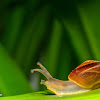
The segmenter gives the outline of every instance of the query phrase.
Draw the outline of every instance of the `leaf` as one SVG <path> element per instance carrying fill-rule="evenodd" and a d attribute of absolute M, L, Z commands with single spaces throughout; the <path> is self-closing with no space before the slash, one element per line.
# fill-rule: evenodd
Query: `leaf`
<path fill-rule="evenodd" d="M 43 41 L 44 38 L 47 33 L 46 34 L 49 25 L 48 25 L 51 20 L 50 21 L 51 17 L 51 12 L 48 6 L 44 6 L 38 13 L 36 16 L 35 18 L 34 16 L 33 26 L 34 26 L 32 30 L 32 34 L 30 43 L 28 47 L 26 55 L 24 56 L 25 60 L 26 64 L 25 62 L 26 68 L 26 72 L 28 67 L 32 62 L 33 64 L 32 60 L 33 62 L 35 57 L 36 60 L 36 55 L 37 57 L 36 52 L 37 54 L 41 51 L 39 49 L 42 41 Z"/>
<path fill-rule="evenodd" d="M 47 68 L 49 72 L 50 72 L 53 77 L 57 76 L 56 75 L 55 72 L 57 68 L 57 63 L 58 65 L 57 61 L 58 62 L 59 53 L 60 51 L 59 50 L 62 36 L 62 26 L 58 19 L 55 18 L 55 19 L 53 23 L 53 27 L 51 35 L 50 42 L 48 45 L 47 52 L 46 57 L 47 55 L 46 59 L 45 63 L 46 62 L 45 66 L 49 67 Z"/>
<path fill-rule="evenodd" d="M 10 58 L 6 51 L 0 43 L 0 93 L 2 93 L 4 97 L 5 96 L 16 95 L 26 93 L 32 92 L 32 90 L 30 86 L 28 81 L 21 70 L 20 70 L 19 66 L 15 63 L 13 59 Z"/>
<path fill-rule="evenodd" d="M 89 43 L 91 47 L 92 52 L 95 58 L 95 59 L 100 60 L 100 45 L 99 47 L 100 39 L 100 26 L 99 28 L 100 24 L 100 17 L 99 10 L 100 12 L 100 8 L 99 4 L 100 6 L 100 1 L 98 0 L 94 0 L 96 1 L 92 0 L 89 2 L 85 1 L 84 3 L 82 2 L 77 3 L 78 5 L 78 9 L 82 23 L 83 23 L 83 26 L 86 32 L 86 35 L 88 39 Z"/>
<path fill-rule="evenodd" d="M 70 39 L 72 44 L 72 46 L 74 50 L 74 51 L 76 54 L 79 61 L 82 62 L 88 59 L 92 59 L 93 57 L 91 51 L 89 47 L 89 45 L 86 38 L 85 37 L 85 33 L 83 29 L 82 28 L 81 23 L 80 25 L 80 20 L 79 20 L 77 15 L 76 14 L 72 16 L 74 16 L 74 18 L 69 17 L 71 18 L 62 18 L 62 19 L 64 23 L 64 25 L 66 29 L 67 32 L 68 30 L 68 33 L 66 32 Z"/>
<path fill-rule="evenodd" d="M 7 20 L 6 25 L 7 23 L 5 30 L 6 30 L 2 40 L 5 45 L 5 46 L 9 52 L 10 53 L 14 54 L 13 53 L 13 51 L 15 47 L 17 40 L 19 37 L 19 32 L 21 28 L 24 16 L 24 11 L 23 7 L 18 7 L 20 8 L 14 8 L 9 17 L 9 19 L 7 15 Z"/>
<path fill-rule="evenodd" d="M 20 95 L 5 97 L 1 97 L 0 100 L 99 100 L 100 98 L 100 89 L 95 89 L 97 90 L 93 90 L 85 93 L 74 95 L 65 96 L 59 97 L 60 96 L 50 94 L 46 91 L 42 91 L 31 93 Z"/>
<path fill-rule="evenodd" d="M 28 23 L 26 28 L 23 28 L 22 33 L 24 34 L 20 37 L 21 39 L 19 41 L 18 45 L 17 45 L 15 57 L 16 58 L 16 62 L 23 66 L 24 68 L 24 69 L 22 68 L 26 75 L 27 76 L 29 76 L 31 67 L 32 67 L 33 69 L 33 64 L 32 66 L 30 65 L 34 63 L 37 58 L 37 55 L 35 54 L 40 54 L 37 52 L 41 52 L 37 50 L 39 49 L 42 42 L 46 33 L 48 25 L 46 25 L 50 22 L 51 16 L 50 17 L 51 12 L 48 6 L 45 6 L 43 7 L 39 10 L 38 11 L 37 13 L 33 14 L 33 16 L 29 23 Z"/>
<path fill-rule="evenodd" d="M 57 68 L 57 73 L 60 73 L 58 74 L 57 74 L 57 78 L 63 80 L 67 80 L 68 78 L 69 72 L 71 72 L 73 68 L 72 65 L 71 58 L 72 60 L 72 53 L 73 53 L 70 47 L 70 45 L 69 45 L 65 34 L 63 32 L 63 38 L 61 42 L 62 42 L 61 45 L 60 49 L 60 53 L 58 54 L 60 54 L 59 59 L 59 64 Z M 73 60 L 73 62 L 74 62 L 74 61 Z M 74 66 L 74 63 L 73 64 Z"/>

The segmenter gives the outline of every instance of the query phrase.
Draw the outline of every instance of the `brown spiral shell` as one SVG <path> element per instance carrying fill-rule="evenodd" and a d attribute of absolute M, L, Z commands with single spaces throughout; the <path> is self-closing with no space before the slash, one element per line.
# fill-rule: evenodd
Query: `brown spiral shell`
<path fill-rule="evenodd" d="M 68 79 L 73 82 L 80 86 L 80 87 L 89 89 L 93 89 L 100 88 L 100 61 L 90 60 L 88 60 L 84 62 L 77 67 L 69 74 Z"/>

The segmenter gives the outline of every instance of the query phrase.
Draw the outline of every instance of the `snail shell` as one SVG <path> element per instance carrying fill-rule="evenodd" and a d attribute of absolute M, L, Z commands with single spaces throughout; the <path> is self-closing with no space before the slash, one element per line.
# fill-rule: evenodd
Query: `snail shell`
<path fill-rule="evenodd" d="M 90 60 L 88 60 L 84 62 L 77 67 L 69 74 L 68 79 L 78 85 L 83 88 L 91 89 L 95 89 L 100 87 L 100 61 Z"/>

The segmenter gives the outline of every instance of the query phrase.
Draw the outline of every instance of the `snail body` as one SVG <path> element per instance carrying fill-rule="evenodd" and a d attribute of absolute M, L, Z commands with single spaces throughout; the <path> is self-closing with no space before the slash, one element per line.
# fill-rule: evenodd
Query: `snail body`
<path fill-rule="evenodd" d="M 90 60 L 88 60 L 84 62 L 77 67 L 69 74 L 68 79 L 69 79 L 68 81 L 64 81 L 53 78 L 43 65 L 38 62 L 37 65 L 38 65 L 42 68 L 40 69 L 32 69 L 31 72 L 34 73 L 32 72 L 37 71 L 43 74 L 47 79 L 47 81 L 43 80 L 42 79 L 40 84 L 44 84 L 47 88 L 48 89 L 55 93 L 57 95 L 69 95 L 81 93 L 85 92 L 98 88 L 100 88 L 100 61 Z"/>

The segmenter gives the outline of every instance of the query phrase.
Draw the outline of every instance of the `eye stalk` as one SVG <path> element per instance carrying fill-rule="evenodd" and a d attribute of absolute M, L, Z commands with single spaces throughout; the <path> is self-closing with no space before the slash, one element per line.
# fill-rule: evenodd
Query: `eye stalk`
<path fill-rule="evenodd" d="M 47 88 L 48 89 L 52 91 L 57 95 L 69 95 L 81 93 L 89 91 L 93 89 L 99 88 L 100 86 L 100 61 L 88 60 L 84 62 L 77 67 L 69 74 L 68 79 L 69 79 L 68 81 L 64 81 L 53 78 L 43 65 L 39 62 L 36 64 L 39 65 L 41 69 L 32 69 L 31 72 L 32 73 L 35 71 L 37 71 L 43 74 L 47 79 L 47 81 L 43 80 L 42 79 L 40 84 L 44 84 Z"/>
<path fill-rule="evenodd" d="M 39 62 L 37 62 L 37 65 L 39 65 L 41 69 L 31 69 L 31 73 L 34 73 L 32 72 L 37 71 L 41 73 L 49 80 L 49 79 L 53 77 L 50 75 L 50 74 L 43 65 Z"/>

